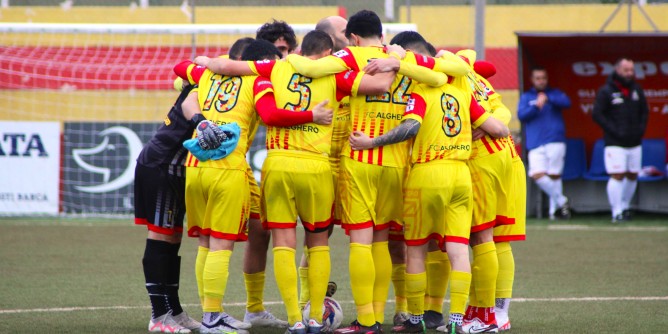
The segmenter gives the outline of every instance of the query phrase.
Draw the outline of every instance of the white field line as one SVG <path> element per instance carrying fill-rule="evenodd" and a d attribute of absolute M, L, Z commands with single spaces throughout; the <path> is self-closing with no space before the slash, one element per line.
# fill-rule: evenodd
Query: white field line
<path fill-rule="evenodd" d="M 534 229 L 537 230 L 566 231 L 594 231 L 617 232 L 668 232 L 668 227 L 660 226 L 599 226 L 577 225 L 567 225 L 551 225 L 543 226 L 529 225 L 526 227 L 530 230 Z"/>
<path fill-rule="evenodd" d="M 646 297 L 581 297 L 559 298 L 513 298 L 512 302 L 591 302 L 614 301 L 668 301 L 668 296 L 648 296 Z M 151 307 L 147 305 L 142 306 L 110 306 L 88 307 L 71 307 L 49 308 L 21 309 L 12 309 L 0 310 L 0 315 L 5 314 L 33 313 L 40 312 L 65 312 L 88 311 L 113 310 L 148 309 Z M 224 304 L 225 307 L 242 307 L 246 305 L 246 302 L 228 303 Z M 265 301 L 263 305 L 283 305 L 282 301 Z M 200 304 L 184 304 L 181 306 L 192 307 L 196 307 Z M 342 304 L 353 304 L 353 301 L 338 301 Z M 387 303 L 394 303 L 394 300 L 388 300 Z M 449 302 L 449 300 L 444 301 Z"/>

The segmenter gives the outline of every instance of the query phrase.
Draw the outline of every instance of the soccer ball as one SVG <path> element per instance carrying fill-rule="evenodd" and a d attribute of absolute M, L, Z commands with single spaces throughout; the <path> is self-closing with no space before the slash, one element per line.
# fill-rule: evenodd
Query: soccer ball
<path fill-rule="evenodd" d="M 343 320 L 343 312 L 341 306 L 337 301 L 330 297 L 325 297 L 323 308 L 323 315 L 321 323 L 323 326 L 322 332 L 330 332 L 338 328 L 341 324 Z M 303 310 L 303 318 L 306 323 L 310 320 L 309 314 L 310 312 L 310 300 L 305 306 Z"/>

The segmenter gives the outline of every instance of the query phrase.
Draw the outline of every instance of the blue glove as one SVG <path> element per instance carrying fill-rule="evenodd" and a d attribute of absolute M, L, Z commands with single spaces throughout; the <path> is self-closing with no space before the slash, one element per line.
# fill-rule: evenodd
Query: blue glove
<path fill-rule="evenodd" d="M 198 160 L 203 162 L 209 160 L 218 160 L 224 158 L 234 151 L 238 144 L 241 133 L 240 127 L 235 123 L 228 123 L 217 127 L 225 134 L 226 138 L 222 141 L 220 146 L 214 149 L 208 149 L 206 150 L 201 147 L 197 138 L 186 140 L 182 145 L 191 152 Z"/>

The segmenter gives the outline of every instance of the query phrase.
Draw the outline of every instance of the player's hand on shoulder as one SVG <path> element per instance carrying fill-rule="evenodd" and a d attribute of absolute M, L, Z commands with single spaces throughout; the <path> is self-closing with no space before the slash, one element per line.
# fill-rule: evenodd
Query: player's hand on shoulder
<path fill-rule="evenodd" d="M 227 137 L 225 134 L 215 123 L 208 120 L 203 121 L 199 122 L 196 128 L 197 139 L 200 147 L 205 150 L 215 149 L 220 147 L 221 143 L 227 139 Z"/>
<path fill-rule="evenodd" d="M 315 106 L 313 110 L 313 122 L 320 125 L 328 125 L 332 123 L 333 115 L 333 110 L 327 106 L 330 100 L 324 100 Z"/>
<path fill-rule="evenodd" d="M 399 59 L 403 59 L 406 55 L 406 50 L 402 47 L 399 45 L 395 44 L 391 44 L 391 45 L 386 46 L 386 52 L 389 56 L 390 55 L 396 54 L 399 58 Z"/>
<path fill-rule="evenodd" d="M 383 73 L 395 71 L 398 71 L 400 66 L 400 60 L 393 57 L 382 59 L 374 59 L 369 62 L 364 69 L 365 74 L 373 75 L 377 73 Z"/>
<path fill-rule="evenodd" d="M 349 138 L 350 145 L 353 150 L 361 150 L 374 148 L 373 147 L 372 139 L 364 133 L 360 131 L 353 131 Z"/>
<path fill-rule="evenodd" d="M 200 66 L 208 67 L 209 63 L 211 60 L 209 57 L 205 56 L 198 56 L 194 59 L 193 63 Z"/>

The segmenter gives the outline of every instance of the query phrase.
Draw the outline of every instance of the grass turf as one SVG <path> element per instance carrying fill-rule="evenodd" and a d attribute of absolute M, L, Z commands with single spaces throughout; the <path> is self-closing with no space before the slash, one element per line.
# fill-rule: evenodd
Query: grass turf
<path fill-rule="evenodd" d="M 568 222 L 556 224 L 543 220 L 529 220 L 527 242 L 512 243 L 517 267 L 514 291 L 515 301 L 511 305 L 512 333 L 564 333 L 609 331 L 623 333 L 657 333 L 668 327 L 668 222 L 665 216 L 640 216 L 630 223 L 612 226 L 607 215 L 582 215 Z M 39 219 L 6 218 L 0 220 L 0 333 L 29 333 L 38 332 L 61 333 L 145 333 L 150 314 L 141 265 L 146 234 L 145 228 L 132 225 L 131 220 Z M 348 245 L 346 236 L 338 228 L 331 239 L 332 279 L 338 283 L 339 289 L 335 297 L 344 307 L 345 323 L 353 321 L 354 311 L 348 279 Z M 180 296 L 186 310 L 195 318 L 200 317 L 194 271 L 196 240 L 186 238 L 181 249 L 183 260 Z M 226 311 L 239 318 L 243 317 L 245 296 L 241 263 L 243 244 L 238 244 L 233 255 L 225 299 Z M 266 277 L 265 300 L 269 309 L 277 316 L 286 318 L 273 277 L 271 251 L 269 253 Z M 385 330 L 389 332 L 394 304 L 389 302 L 386 309 Z M 252 333 L 280 333 L 284 331 L 261 329 Z M 600 297 L 593 301 L 586 297 Z"/>

